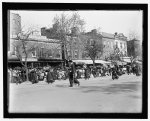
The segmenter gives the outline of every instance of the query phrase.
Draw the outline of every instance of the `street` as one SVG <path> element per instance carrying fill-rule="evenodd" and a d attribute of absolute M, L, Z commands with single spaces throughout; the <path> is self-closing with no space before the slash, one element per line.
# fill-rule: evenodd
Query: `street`
<path fill-rule="evenodd" d="M 142 76 L 136 76 L 132 74 L 130 75 L 124 74 L 126 75 L 120 76 L 121 77 L 117 80 L 112 80 L 110 76 L 94 78 L 90 78 L 89 80 L 79 79 L 80 83 L 80 86 L 76 85 L 73 87 L 69 87 L 69 81 L 67 80 L 56 80 L 52 85 L 42 81 L 36 84 L 32 84 L 29 82 L 25 82 L 19 85 L 13 84 L 11 82 L 9 93 L 10 91 L 9 98 L 10 102 L 9 103 L 9 112 L 26 113 L 38 112 L 39 113 L 87 113 L 85 112 L 92 113 L 137 113 L 141 112 L 142 106 Z"/>

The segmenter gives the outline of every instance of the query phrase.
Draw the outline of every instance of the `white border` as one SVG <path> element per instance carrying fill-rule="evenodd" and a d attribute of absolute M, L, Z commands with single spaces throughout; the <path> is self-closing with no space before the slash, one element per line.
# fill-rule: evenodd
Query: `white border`
<path fill-rule="evenodd" d="M 138 3 L 136 4 L 147 3 L 147 5 L 150 1 L 148 0 L 21 0 L 23 1 L 17 0 L 2 0 L 0 6 L 2 11 L 2 2 L 31 2 L 33 3 L 38 2 L 42 3 L 45 2 L 50 3 L 50 2 L 54 3 L 52 2 L 59 3 L 57 2 L 62 3 L 131 3 L 129 4 L 134 3 L 132 4 Z M 2 42 L 3 41 L 2 37 L 1 35 L 0 49 L 1 50 L 0 53 L 0 69 L 1 67 L 0 72 L 0 90 L 1 88 L 0 95 L 0 120 L 7 120 L 9 119 L 4 119 L 3 116 L 3 70 L 2 69 L 3 65 L 3 49 L 2 51 L 3 47 Z M 0 24 L 0 32 L 2 36 L 2 24 Z M 119 120 L 117 119 L 102 119 L 107 121 L 114 120 Z M 122 120 L 126 120 L 130 121 L 129 120 L 133 121 L 134 120 L 139 120 L 137 119 L 124 119 Z M 55 119 L 56 120 L 71 120 L 69 119 Z M 148 9 L 148 19 L 150 16 L 150 12 Z M 34 120 L 42 120 L 44 119 L 31 119 Z M 16 120 L 25 120 L 23 119 L 13 119 Z M 148 31 L 150 27 L 150 26 L 148 23 Z M 149 55 L 148 60 L 150 59 L 149 56 L 150 58 L 150 53 L 147 55 Z M 148 88 L 150 87 L 150 83 L 148 83 Z M 1 20 L 0 18 L 0 23 L 2 23 L 2 19 Z M 2 14 L 0 14 L 0 17 L 2 18 Z M 150 46 L 150 42 L 149 41 L 148 46 Z M 150 75 L 150 73 L 148 70 L 148 75 Z M 148 109 L 150 109 L 150 107 L 148 104 Z M 84 121 L 87 119 L 82 119 L 82 121 Z M 148 97 L 150 97 L 150 94 L 148 94 Z M 148 67 L 149 70 L 150 66 L 150 64 Z M 80 120 L 78 119 L 73 119 L 76 120 Z M 48 119 L 46 119 L 44 120 L 50 120 Z M 55 120 L 54 119 L 50 119 L 51 120 Z M 97 119 L 93 119 L 91 120 L 95 120 Z M 147 117 L 150 118 L 150 116 Z M 149 9 L 149 4 L 148 7 Z M 29 117 L 28 119 L 30 120 Z M 98 118 L 97 120 L 99 120 Z M 148 33 L 149 35 L 149 32 Z M 149 49 L 148 50 L 149 52 Z M 149 78 L 148 79 L 149 81 Z"/>

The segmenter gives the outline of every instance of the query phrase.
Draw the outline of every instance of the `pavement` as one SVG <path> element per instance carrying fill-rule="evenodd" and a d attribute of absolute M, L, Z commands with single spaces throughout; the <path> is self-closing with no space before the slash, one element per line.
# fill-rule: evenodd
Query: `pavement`
<path fill-rule="evenodd" d="M 18 85 L 10 83 L 9 94 L 9 112 L 26 113 L 33 113 L 31 112 L 38 113 L 140 113 L 142 109 L 142 76 L 128 75 L 123 75 L 117 80 L 112 80 L 111 77 L 107 76 L 106 77 L 90 78 L 89 80 L 79 79 L 80 83 L 80 86 L 76 85 L 73 86 L 75 87 L 69 87 L 69 81 L 67 80 L 57 80 L 52 84 L 48 84 L 44 81 L 40 81 L 40 82 L 36 84 L 32 84 L 29 82 L 25 82 L 21 84 Z"/>

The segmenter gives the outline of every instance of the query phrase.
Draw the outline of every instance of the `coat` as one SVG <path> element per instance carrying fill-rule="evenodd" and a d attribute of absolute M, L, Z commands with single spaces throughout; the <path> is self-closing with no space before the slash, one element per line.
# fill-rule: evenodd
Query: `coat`
<path fill-rule="evenodd" d="M 75 68 L 74 64 L 70 64 L 72 65 L 69 67 L 69 74 L 68 72 L 69 79 L 72 79 L 70 80 L 74 79 L 75 73 Z"/>
<path fill-rule="evenodd" d="M 33 83 L 37 83 L 38 82 L 37 77 L 37 75 L 35 71 L 31 71 L 30 74 L 30 78 L 32 82 Z"/>
<path fill-rule="evenodd" d="M 50 83 L 48 82 L 53 83 L 54 81 L 54 73 L 49 71 L 47 75 L 47 82 Z"/>

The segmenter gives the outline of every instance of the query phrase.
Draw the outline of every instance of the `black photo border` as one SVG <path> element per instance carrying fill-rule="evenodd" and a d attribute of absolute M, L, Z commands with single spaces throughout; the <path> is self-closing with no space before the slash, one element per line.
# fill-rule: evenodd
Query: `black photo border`
<path fill-rule="evenodd" d="M 2 19 L 3 45 L 3 100 L 4 104 L 3 109 L 3 117 L 6 118 L 86 118 L 93 119 L 97 118 L 112 119 L 147 119 L 148 117 L 148 57 L 148 53 L 147 55 L 148 49 L 148 4 L 128 4 L 124 3 L 118 4 L 120 3 L 115 4 L 111 3 L 31 3 L 3 2 L 2 5 Z M 115 11 L 120 10 L 124 11 L 129 10 L 142 10 L 143 12 L 143 44 L 142 42 L 143 50 L 143 66 L 142 95 L 142 112 L 140 113 L 9 113 L 8 110 L 8 103 L 9 99 L 8 97 L 9 95 L 7 77 L 7 61 L 8 63 L 7 56 L 7 50 L 8 30 L 8 26 L 7 22 L 8 18 L 8 11 L 10 10 L 37 10 L 42 11 L 53 10 L 57 11 L 62 10 L 62 11 L 69 10 L 113 10 Z"/>

